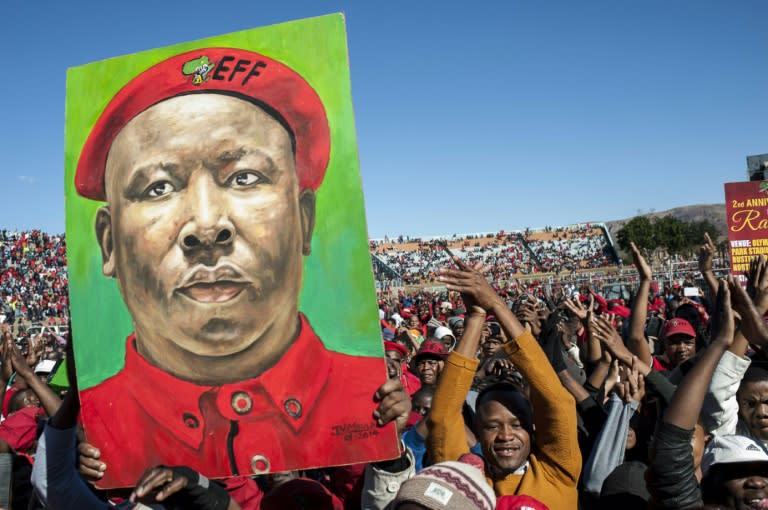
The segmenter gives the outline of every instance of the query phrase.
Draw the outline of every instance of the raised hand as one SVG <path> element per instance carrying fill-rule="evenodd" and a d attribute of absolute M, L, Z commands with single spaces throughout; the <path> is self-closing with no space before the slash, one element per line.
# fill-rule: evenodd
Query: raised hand
<path fill-rule="evenodd" d="M 611 320 L 604 316 L 592 316 L 590 324 L 590 331 L 600 342 L 614 357 L 625 362 L 625 364 L 630 364 L 632 355 L 624 345 L 622 338 L 612 325 Z"/>
<path fill-rule="evenodd" d="M 28 341 L 28 351 L 26 357 L 26 362 L 30 367 L 34 368 L 38 363 L 42 353 L 43 345 L 42 338 L 36 338 L 30 337 Z"/>
<path fill-rule="evenodd" d="M 620 369 L 622 366 L 618 360 L 613 360 L 611 363 L 610 368 L 606 377 L 604 385 L 604 390 L 606 395 L 610 393 L 619 384 L 620 373 Z M 621 396 L 621 393 L 618 394 Z"/>
<path fill-rule="evenodd" d="M 768 328 L 763 320 L 763 316 L 757 309 L 745 290 L 732 276 L 728 276 L 727 282 L 721 279 L 717 299 L 717 305 L 712 320 L 712 334 L 713 342 L 720 333 L 718 329 L 726 328 L 722 335 L 726 334 L 730 327 L 729 322 L 735 322 L 734 311 L 739 314 L 740 320 L 739 329 L 746 339 L 751 343 L 762 346 L 768 345 Z M 722 304 L 720 300 L 725 299 L 720 293 L 727 294 L 727 302 Z M 729 345 L 732 343 L 734 334 L 732 331 Z"/>
<path fill-rule="evenodd" d="M 594 303 L 594 296 L 590 291 L 589 301 L 588 307 L 586 307 L 576 298 L 563 300 L 563 306 L 573 314 L 579 318 L 582 323 L 586 324 L 588 312 L 593 309 Z"/>
<path fill-rule="evenodd" d="M 713 242 L 708 233 L 704 233 L 704 243 L 700 248 L 698 252 L 698 265 L 699 269 L 702 274 L 712 272 L 713 268 L 712 263 L 714 254 L 716 250 Z"/>
<path fill-rule="evenodd" d="M 34 375 L 33 369 L 28 362 L 29 357 L 26 358 L 22 356 L 16 344 L 10 343 L 11 353 L 11 361 L 14 369 L 18 375 L 26 380 L 30 377 Z"/>
<path fill-rule="evenodd" d="M 507 307 L 486 279 L 483 273 L 485 268 L 480 264 L 470 267 L 458 258 L 452 259 L 457 265 L 459 269 L 441 269 L 438 280 L 446 284 L 446 289 L 460 292 L 464 301 L 468 308 L 478 308 L 478 311 L 487 311 L 497 306 L 502 305 Z"/>
<path fill-rule="evenodd" d="M 633 260 L 633 264 L 634 264 L 638 272 L 639 276 L 641 280 L 646 280 L 650 281 L 652 278 L 652 270 L 636 245 L 632 242 L 630 243 Z"/>
<path fill-rule="evenodd" d="M 616 388 L 618 395 L 628 403 L 632 401 L 640 402 L 645 397 L 645 388 L 644 375 L 638 371 L 639 362 L 636 357 L 633 357 L 631 366 L 623 366 L 620 368 L 621 374 L 621 379 Z"/>
<path fill-rule="evenodd" d="M 4 383 L 8 382 L 13 373 L 12 355 L 13 347 L 13 339 L 9 332 L 3 332 L 2 341 L 0 344 L 0 358 L 2 361 L 2 365 L 0 368 L 0 380 Z"/>
<path fill-rule="evenodd" d="M 747 292 L 753 301 L 758 312 L 764 316 L 768 311 L 768 260 L 765 256 L 761 255 L 752 259 L 748 275 Z"/>
<path fill-rule="evenodd" d="M 541 321 L 538 312 L 534 303 L 530 300 L 521 304 L 516 313 L 515 314 L 522 324 L 530 326 L 531 331 L 534 336 L 538 336 L 541 331 Z"/>
<path fill-rule="evenodd" d="M 743 315 L 741 325 L 744 331 L 744 326 L 760 328 L 768 342 L 768 332 L 761 317 L 757 316 L 756 310 L 742 287 L 734 280 L 733 276 L 729 276 L 727 280 L 719 280 L 714 313 L 712 317 L 711 331 L 712 343 L 721 343 L 726 349 L 733 344 L 736 328 L 736 323 L 733 304 L 737 301 L 743 304 L 741 309 L 751 318 L 747 319 Z M 754 323 L 759 322 L 759 326 Z"/>

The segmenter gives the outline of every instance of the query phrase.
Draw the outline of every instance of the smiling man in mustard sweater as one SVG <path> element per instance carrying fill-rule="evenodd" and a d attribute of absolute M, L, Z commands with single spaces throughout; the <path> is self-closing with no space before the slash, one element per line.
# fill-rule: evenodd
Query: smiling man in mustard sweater
<path fill-rule="evenodd" d="M 510 385 L 503 384 L 491 386 L 479 394 L 476 404 L 475 432 L 482 446 L 485 460 L 485 475 L 497 495 L 526 495 L 536 498 L 553 510 L 575 510 L 578 505 L 577 485 L 582 463 L 577 437 L 577 423 L 575 401 L 562 384 L 535 338 L 522 325 L 488 283 L 478 267 L 471 268 L 456 259 L 459 270 L 442 270 L 440 279 L 448 289 L 461 292 L 468 312 L 463 340 L 452 354 L 447 358 L 442 376 L 437 386 L 429 419 L 428 455 L 435 463 L 459 458 L 468 451 L 461 410 L 479 363 L 475 357 L 486 313 L 493 314 L 510 340 L 503 345 L 504 350 L 530 386 L 530 400 Z"/>

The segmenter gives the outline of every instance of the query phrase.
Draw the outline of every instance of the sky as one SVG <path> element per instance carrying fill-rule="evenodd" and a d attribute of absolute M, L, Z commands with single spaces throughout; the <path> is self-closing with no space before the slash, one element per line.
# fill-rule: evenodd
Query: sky
<path fill-rule="evenodd" d="M 627 218 L 642 212 L 695 204 L 723 203 L 723 183 L 746 180 L 746 156 L 768 152 L 768 2 L 757 0 L 735 2 L 696 0 L 627 2 L 601 1 L 396 2 L 250 1 L 104 1 L 30 2 L 23 0 L 0 0 L 0 43 L 5 69 L 0 79 L 3 119 L 0 129 L 0 228 L 64 231 L 64 100 L 67 68 L 115 56 L 241 30 L 335 12 L 346 13 L 354 106 L 369 237 L 432 235 L 518 229 Z"/>

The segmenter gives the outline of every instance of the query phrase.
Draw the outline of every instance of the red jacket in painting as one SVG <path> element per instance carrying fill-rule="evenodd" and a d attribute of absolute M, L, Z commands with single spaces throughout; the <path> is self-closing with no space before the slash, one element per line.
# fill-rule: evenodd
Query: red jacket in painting
<path fill-rule="evenodd" d="M 188 466 L 211 478 L 268 473 L 316 467 L 358 463 L 397 457 L 399 453 L 394 423 L 379 428 L 373 417 L 375 392 L 388 376 L 384 359 L 346 355 L 326 349 L 304 316 L 300 315 L 301 325 L 298 337 L 276 365 L 253 379 L 219 386 L 203 386 L 181 380 L 150 364 L 136 352 L 134 334 L 128 338 L 125 365 L 121 372 L 97 385 L 81 392 L 82 415 L 88 442 L 100 449 L 107 471 L 98 486 L 108 488 L 133 486 L 146 468 L 159 464 Z"/>

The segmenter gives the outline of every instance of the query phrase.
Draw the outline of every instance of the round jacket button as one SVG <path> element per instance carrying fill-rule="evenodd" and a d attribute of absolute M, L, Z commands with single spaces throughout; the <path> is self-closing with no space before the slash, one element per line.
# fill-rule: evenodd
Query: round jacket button
<path fill-rule="evenodd" d="M 240 391 L 233 393 L 231 401 L 231 405 L 233 410 L 238 414 L 244 415 L 251 411 L 253 404 L 251 397 L 245 392 Z"/>
<path fill-rule="evenodd" d="M 265 456 L 261 455 L 254 455 L 251 460 L 251 466 L 253 474 L 264 474 L 269 472 L 270 466 L 269 460 Z"/>
<path fill-rule="evenodd" d="M 287 414 L 293 418 L 297 418 L 301 417 L 302 413 L 302 408 L 301 404 L 297 399 L 293 398 L 288 398 L 284 404 L 284 408 Z"/>
<path fill-rule="evenodd" d="M 194 415 L 190 413 L 184 413 L 183 418 L 184 423 L 187 428 L 195 429 L 199 427 L 199 422 L 198 418 Z"/>

